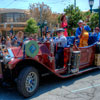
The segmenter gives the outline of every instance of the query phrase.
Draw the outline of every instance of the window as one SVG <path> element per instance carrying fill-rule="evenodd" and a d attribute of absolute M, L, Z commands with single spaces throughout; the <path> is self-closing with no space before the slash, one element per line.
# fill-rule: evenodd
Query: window
<path fill-rule="evenodd" d="M 24 22 L 28 19 L 26 14 L 22 13 L 17 13 L 13 12 L 15 13 L 7 13 L 1 14 L 1 21 L 2 23 L 9 22 Z"/>

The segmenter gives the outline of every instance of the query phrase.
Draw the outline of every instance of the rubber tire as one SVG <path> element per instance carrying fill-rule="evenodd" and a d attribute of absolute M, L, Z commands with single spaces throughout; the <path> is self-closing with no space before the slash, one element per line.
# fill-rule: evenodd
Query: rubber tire
<path fill-rule="evenodd" d="M 37 70 L 33 67 L 25 67 L 20 73 L 18 77 L 17 84 L 17 88 L 20 94 L 26 98 L 32 96 L 37 90 L 39 86 L 39 75 Z M 30 72 L 35 72 L 37 76 L 37 85 L 33 92 L 31 92 L 31 93 L 26 90 L 25 85 L 26 78 L 27 76 Z"/>

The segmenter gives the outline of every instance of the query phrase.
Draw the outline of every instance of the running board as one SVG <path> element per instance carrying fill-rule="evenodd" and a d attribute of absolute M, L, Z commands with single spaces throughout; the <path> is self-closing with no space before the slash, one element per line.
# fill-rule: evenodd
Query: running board
<path fill-rule="evenodd" d="M 65 67 L 59 69 L 55 69 L 55 72 L 61 74 L 59 73 L 64 73 L 67 69 L 68 68 L 63 68 Z"/>
<path fill-rule="evenodd" d="M 83 69 L 78 72 L 79 73 L 69 74 L 68 73 L 61 75 L 62 74 L 58 74 L 56 75 L 62 78 L 65 78 L 77 75 L 81 74 L 85 72 L 91 71 L 92 70 L 100 68 L 98 67 L 91 67 L 93 68 Z"/>

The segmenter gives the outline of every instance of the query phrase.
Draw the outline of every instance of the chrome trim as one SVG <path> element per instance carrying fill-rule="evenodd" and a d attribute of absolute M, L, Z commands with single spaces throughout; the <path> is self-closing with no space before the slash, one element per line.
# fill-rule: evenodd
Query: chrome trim
<path fill-rule="evenodd" d="M 0 62 L 3 62 L 3 60 L 0 60 Z"/>
<path fill-rule="evenodd" d="M 7 46 L 5 45 L 0 45 L 0 48 L 3 49 L 7 49 Z"/>

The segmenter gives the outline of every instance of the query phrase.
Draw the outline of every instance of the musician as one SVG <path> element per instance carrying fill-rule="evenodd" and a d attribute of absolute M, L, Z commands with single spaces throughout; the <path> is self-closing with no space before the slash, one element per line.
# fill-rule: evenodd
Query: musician
<path fill-rule="evenodd" d="M 64 51 L 63 51 L 65 46 L 67 45 L 67 40 L 65 36 L 64 35 L 64 31 L 66 31 L 62 28 L 60 28 L 56 30 L 57 34 L 57 36 L 54 41 L 55 46 L 56 48 L 55 47 L 56 53 L 55 54 L 56 64 L 56 68 L 63 68 L 64 62 Z"/>
<path fill-rule="evenodd" d="M 76 39 L 79 39 L 80 37 L 83 25 L 83 21 L 81 20 L 80 19 L 78 23 L 76 23 L 80 26 L 76 29 L 75 37 L 76 35 Z"/>
<path fill-rule="evenodd" d="M 79 26 L 76 31 L 76 35 L 75 33 L 76 37 L 77 40 L 78 38 L 78 42 L 77 42 L 79 47 L 81 47 L 88 46 L 88 42 L 89 34 L 86 30 L 86 26 L 84 26 L 84 24 L 82 20 L 79 20 L 78 24 Z"/>
<path fill-rule="evenodd" d="M 64 30 L 64 36 L 67 37 L 68 36 L 68 32 L 67 31 L 68 25 L 67 20 L 65 15 L 62 15 L 61 20 L 61 28 L 64 28 L 65 32 Z"/>

